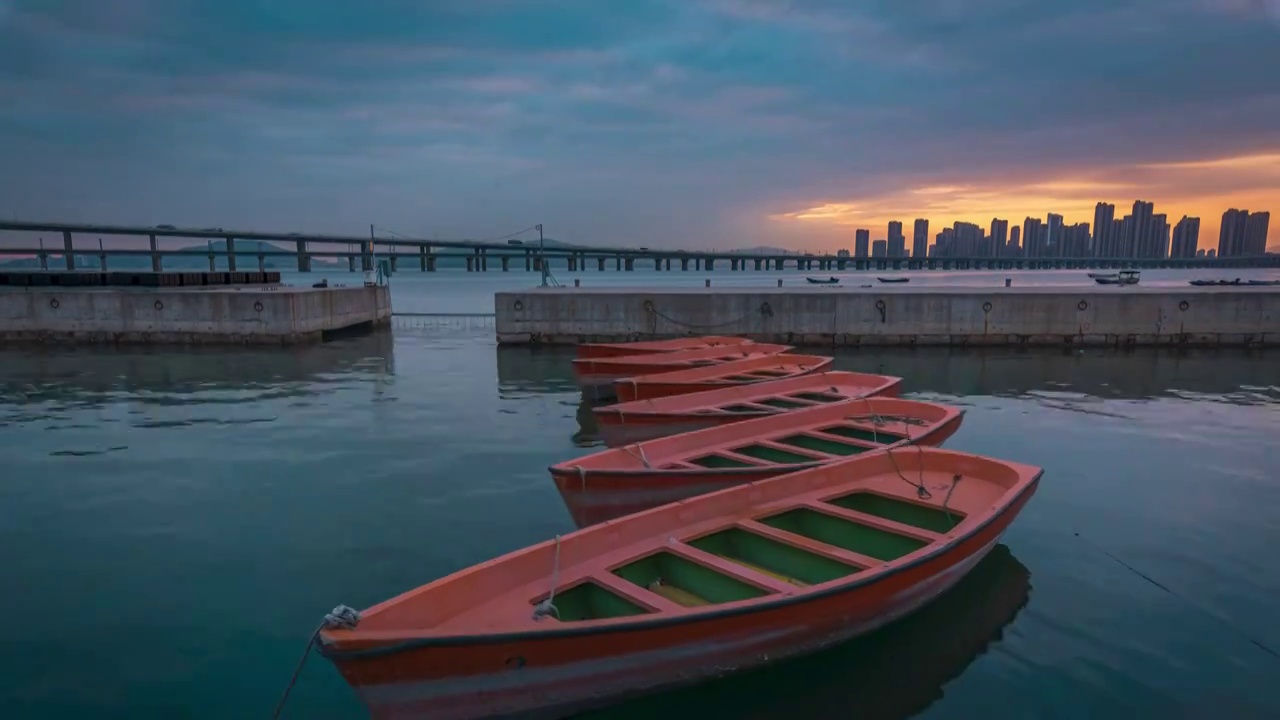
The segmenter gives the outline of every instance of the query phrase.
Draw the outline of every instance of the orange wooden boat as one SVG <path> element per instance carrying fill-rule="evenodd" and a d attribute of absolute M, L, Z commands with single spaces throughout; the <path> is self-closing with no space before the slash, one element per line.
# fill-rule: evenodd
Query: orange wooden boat
<path fill-rule="evenodd" d="M 845 457 L 908 444 L 931 446 L 940 445 L 958 429 L 963 419 L 962 409 L 931 403 L 893 398 L 865 398 L 855 402 L 838 403 L 681 434 L 607 450 L 553 465 L 549 470 L 575 521 L 580 527 L 704 493 L 837 461 Z"/>
<path fill-rule="evenodd" d="M 850 639 L 915 611 L 955 584 L 992 549 L 1037 488 L 1042 469 L 951 451 L 913 448 L 872 454 L 695 498 L 572 533 L 462 570 L 367 609 L 352 629 L 323 629 L 317 644 L 377 718 L 431 717 L 435 720 L 460 720 L 528 713 L 546 718 L 563 717 L 622 699 L 808 653 Z"/>
<path fill-rule="evenodd" d="M 853 372 L 830 371 L 754 384 L 733 386 L 693 393 L 674 395 L 597 407 L 593 409 L 601 435 L 609 447 L 619 447 L 626 444 L 828 404 L 867 397 L 897 397 L 903 380 L 897 377 Z M 723 369 L 739 363 L 718 366 Z M 671 375 L 685 375 L 684 370 Z"/>
<path fill-rule="evenodd" d="M 753 343 L 751 339 L 728 336 L 697 336 L 661 340 L 618 343 L 585 343 L 577 346 L 577 357 L 586 359 L 616 357 L 668 352 L 716 346 L 729 346 Z"/>
<path fill-rule="evenodd" d="M 649 399 L 791 378 L 823 371 L 832 364 L 833 358 L 825 356 L 791 354 L 785 353 L 758 355 L 707 366 L 622 378 L 614 382 L 615 396 L 622 402 Z"/>
<path fill-rule="evenodd" d="M 622 378 L 669 372 L 698 367 L 722 364 L 731 361 L 784 353 L 794 348 L 785 345 L 758 343 L 713 346 L 667 352 L 603 358 L 579 358 L 572 361 L 575 375 L 581 387 L 609 386 L 615 381 Z"/>

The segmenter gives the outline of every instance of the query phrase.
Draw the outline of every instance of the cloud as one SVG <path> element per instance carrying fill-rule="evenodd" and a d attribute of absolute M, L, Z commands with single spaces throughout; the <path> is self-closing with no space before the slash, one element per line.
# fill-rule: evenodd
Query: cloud
<path fill-rule="evenodd" d="M 970 214 L 1084 212 L 1098 199 L 1146 198 L 1207 213 L 1221 203 L 1265 202 L 1275 175 L 1263 158 L 1280 153 L 1280 34 L 1275 3 L 1252 0 L 875 0 L 644 0 L 605 7 L 594 0 L 371 0 L 359 6 L 305 0 L 201 2 L 197 0 L 0 0 L 0 157 L 24 172 L 0 177 L 0 214 L 120 222 L 165 222 L 353 232 L 373 221 L 414 234 L 492 235 L 541 221 L 564 239 L 649 245 L 842 242 L 848 218 L 878 222 L 895 213 Z M 1202 165 L 1252 157 L 1249 167 Z"/>

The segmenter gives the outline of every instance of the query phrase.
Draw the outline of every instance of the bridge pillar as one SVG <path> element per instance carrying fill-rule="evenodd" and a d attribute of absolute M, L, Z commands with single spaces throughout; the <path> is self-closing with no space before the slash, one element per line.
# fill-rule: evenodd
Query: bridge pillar
<path fill-rule="evenodd" d="M 567 267 L 570 272 L 576 271 L 577 267 L 577 260 L 575 255 L 571 255 L 567 257 Z"/>
<path fill-rule="evenodd" d="M 615 264 L 615 271 L 622 271 L 622 261 L 621 256 L 614 256 Z"/>
<path fill-rule="evenodd" d="M 624 266 L 626 271 L 634 271 L 634 258 L 629 257 L 625 259 Z"/>
<path fill-rule="evenodd" d="M 604 272 L 605 268 L 606 258 L 602 257 L 597 258 L 598 270 L 600 272 Z"/>
<path fill-rule="evenodd" d="M 422 245 L 419 249 L 419 254 L 420 272 L 426 272 L 427 270 L 428 246 Z"/>
<path fill-rule="evenodd" d="M 510 257 L 505 255 L 501 257 L 501 268 L 503 272 L 509 272 L 509 265 Z"/>
<path fill-rule="evenodd" d="M 428 272 L 435 272 L 437 264 L 437 259 L 434 254 L 430 254 L 426 256 L 426 265 L 425 270 Z"/>
<path fill-rule="evenodd" d="M 474 256 L 466 256 L 466 266 L 467 272 L 475 272 L 474 264 L 475 266 L 475 260 Z"/>
<path fill-rule="evenodd" d="M 681 271 L 688 271 L 688 262 L 689 264 L 688 258 L 681 258 Z"/>
<path fill-rule="evenodd" d="M 762 259 L 756 258 L 754 261 L 754 267 L 756 271 L 761 271 L 762 267 Z"/>
<path fill-rule="evenodd" d="M 662 258 L 658 257 L 654 257 L 655 269 L 657 271 L 662 271 Z"/>
<path fill-rule="evenodd" d="M 527 272 L 532 271 L 533 267 L 532 256 L 531 252 L 528 250 L 524 250 L 525 262 L 525 268 Z"/>
<path fill-rule="evenodd" d="M 235 250 L 235 241 L 234 237 L 228 236 L 225 239 L 226 250 L 228 266 L 228 270 L 233 272 L 237 270 Z"/>
<path fill-rule="evenodd" d="M 348 260 L 349 272 L 355 273 L 356 268 L 356 255 L 349 255 Z M 211 255 L 210 259 L 211 269 L 213 264 L 213 259 Z"/>
<path fill-rule="evenodd" d="M 706 270 L 710 271 L 714 270 L 715 260 L 714 258 L 706 258 L 704 265 Z"/>
<path fill-rule="evenodd" d="M 738 271 L 738 259 L 732 257 L 730 260 L 731 265 L 730 266 L 731 271 Z"/>
<path fill-rule="evenodd" d="M 486 252 L 483 248 L 478 251 L 478 269 L 481 271 L 487 271 L 487 256 Z"/>

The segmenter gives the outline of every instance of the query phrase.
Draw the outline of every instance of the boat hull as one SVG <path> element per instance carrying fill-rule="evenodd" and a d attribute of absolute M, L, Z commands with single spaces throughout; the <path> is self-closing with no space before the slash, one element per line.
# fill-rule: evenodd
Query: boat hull
<path fill-rule="evenodd" d="M 767 605 L 745 612 L 727 612 L 679 621 L 659 621 L 631 628 L 545 633 L 534 636 L 478 636 L 368 649 L 354 653 L 331 654 L 321 646 L 376 719 L 388 720 L 428 717 L 444 720 L 467 720 L 508 716 L 560 718 L 643 694 L 689 684 L 819 650 L 857 637 L 917 610 L 959 582 L 992 548 L 1037 488 L 1038 478 L 989 521 L 929 556 L 868 582 L 849 581 L 812 595 Z"/>
<path fill-rule="evenodd" d="M 614 382 L 614 394 L 620 402 L 629 402 L 724 389 L 743 385 L 760 384 L 769 381 L 749 382 L 737 382 L 714 378 L 703 381 L 688 381 L 664 380 L 661 374 L 620 378 Z M 826 357 L 775 380 L 784 380 L 821 373 L 829 369 L 833 362 L 833 358 Z"/>
<path fill-rule="evenodd" d="M 795 472 L 825 463 L 816 462 L 800 464 L 777 464 L 750 468 L 714 469 L 623 470 L 583 469 L 563 464 L 549 468 L 558 490 L 579 527 L 586 527 L 579 520 L 591 520 L 585 524 L 593 524 L 726 488 Z M 963 415 L 958 415 L 913 440 L 912 444 L 927 447 L 939 447 L 958 430 L 963 420 Z M 890 446 L 893 453 L 913 452 L 909 445 Z"/>

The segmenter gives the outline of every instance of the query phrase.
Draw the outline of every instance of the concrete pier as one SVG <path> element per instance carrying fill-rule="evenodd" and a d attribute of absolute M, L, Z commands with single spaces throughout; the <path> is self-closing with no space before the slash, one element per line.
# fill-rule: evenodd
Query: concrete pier
<path fill-rule="evenodd" d="M 305 288 L 277 286 L 271 287 L 137 288 L 93 287 L 0 287 L 0 343 L 278 344 L 293 344 L 320 341 L 326 333 L 351 328 L 385 325 L 390 322 L 391 304 L 388 286 L 366 287 Z"/>
<path fill-rule="evenodd" d="M 702 334 L 733 335 L 803 346 L 908 345 L 977 345 L 1280 346 L 1280 287 L 1213 287 L 1160 288 L 1134 286 L 986 288 L 885 286 L 865 289 L 799 288 L 720 288 L 624 289 L 539 288 L 495 294 L 497 340 L 504 344 L 572 344 L 595 341 L 622 341 Z"/>

